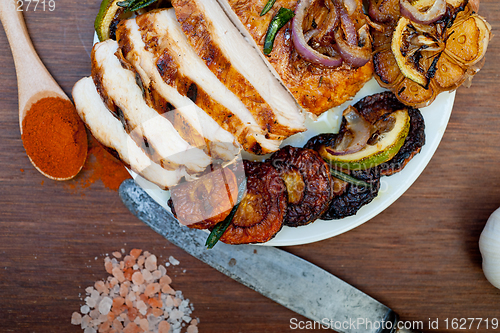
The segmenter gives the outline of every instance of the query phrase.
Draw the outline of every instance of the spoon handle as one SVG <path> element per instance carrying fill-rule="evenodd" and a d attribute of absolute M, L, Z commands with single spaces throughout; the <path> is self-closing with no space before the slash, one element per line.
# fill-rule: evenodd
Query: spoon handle
<path fill-rule="evenodd" d="M 23 18 L 22 9 L 15 0 L 0 0 L 0 20 L 2 23 L 10 45 L 12 52 L 16 70 L 18 85 L 19 117 L 21 130 L 22 133 L 22 121 L 31 104 L 42 98 L 51 96 L 69 99 L 53 78 L 43 64 L 36 52 L 30 38 Z"/>

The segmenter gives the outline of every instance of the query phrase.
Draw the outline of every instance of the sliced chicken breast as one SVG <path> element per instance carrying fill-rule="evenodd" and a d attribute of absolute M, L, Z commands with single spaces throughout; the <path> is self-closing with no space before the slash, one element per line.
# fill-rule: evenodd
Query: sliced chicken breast
<path fill-rule="evenodd" d="M 233 134 L 245 150 L 258 154 L 263 154 L 276 151 L 282 141 L 269 138 L 269 132 L 261 127 L 251 113 L 236 95 L 227 89 L 207 67 L 190 46 L 176 19 L 174 10 L 170 9 L 148 13 L 127 21 L 120 25 L 117 31 L 117 37 L 123 57 L 130 63 L 139 74 L 145 85 L 153 88 L 149 99 L 156 108 L 164 109 L 170 105 L 181 111 L 193 101 L 223 128 Z M 203 126 L 208 125 L 204 121 Z"/>
<path fill-rule="evenodd" d="M 124 68 L 115 54 L 118 49 L 118 44 L 112 40 L 108 40 L 95 45 L 92 52 L 93 73 L 99 73 L 93 76 L 101 88 L 101 92 L 105 92 L 106 99 L 111 100 L 121 112 L 121 116 L 126 128 L 131 136 L 140 144 L 144 141 L 146 147 L 152 150 L 153 159 L 165 168 L 171 170 L 177 169 L 181 165 L 185 165 L 188 171 L 195 173 L 203 171 L 211 162 L 211 158 L 201 149 L 191 146 L 178 133 L 170 121 L 159 114 L 145 102 L 141 88 L 137 84 L 135 74 L 131 70 Z"/>
<path fill-rule="evenodd" d="M 146 46 L 142 39 L 141 32 L 135 18 L 124 22 L 117 32 L 121 52 L 126 60 L 130 62 L 140 76 L 149 104 L 160 113 L 165 115 L 173 124 L 183 138 L 192 145 L 199 147 L 206 145 L 210 154 L 214 158 L 219 158 L 227 161 L 232 160 L 239 154 L 241 147 L 234 136 L 223 128 L 204 111 L 200 108 L 187 96 L 179 94 L 178 90 L 165 82 L 159 72 L 155 53 L 148 51 Z M 145 14 L 152 19 L 156 14 Z"/>
<path fill-rule="evenodd" d="M 164 189 L 174 186 L 184 177 L 188 177 L 185 167 L 181 166 L 174 170 L 167 170 L 163 168 L 158 164 L 153 162 L 127 133 L 124 128 L 120 120 L 115 117 L 106 107 L 98 93 L 91 77 L 81 79 L 74 85 L 72 93 L 77 111 L 92 133 L 92 134 L 102 145 L 115 152 L 118 156 L 128 167 L 148 180 Z"/>
<path fill-rule="evenodd" d="M 269 0 L 217 0 L 238 29 L 257 50 L 273 72 L 279 76 L 284 84 L 303 108 L 316 115 L 320 114 L 351 99 L 373 75 L 373 66 L 372 61 L 360 68 L 354 69 L 343 66 L 336 68 L 330 68 L 308 62 L 302 58 L 296 51 L 291 38 L 291 22 L 287 23 L 277 34 L 272 52 L 269 56 L 264 56 L 263 49 L 266 34 L 271 21 L 281 7 L 294 10 L 299 0 L 277 0 L 271 10 L 261 18 L 260 13 Z M 357 0 L 359 9 L 361 11 L 361 1 Z M 192 0 L 177 0 L 190 3 Z M 207 0 L 197 0 L 205 2 Z"/>
<path fill-rule="evenodd" d="M 224 85 L 240 98 L 263 127 L 267 128 L 271 137 L 282 139 L 294 134 L 305 130 L 304 115 L 290 94 L 270 71 L 258 53 L 245 39 L 228 18 L 216 0 L 171 0 L 172 4 L 175 9 L 177 18 L 189 42 L 210 69 Z"/>

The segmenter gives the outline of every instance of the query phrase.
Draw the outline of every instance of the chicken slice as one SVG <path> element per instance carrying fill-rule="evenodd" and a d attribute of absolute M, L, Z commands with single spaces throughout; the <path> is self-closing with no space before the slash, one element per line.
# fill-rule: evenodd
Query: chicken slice
<path fill-rule="evenodd" d="M 135 19 L 124 21 L 117 32 L 121 53 L 140 76 L 146 95 L 147 100 L 151 106 L 170 120 L 183 138 L 192 145 L 199 147 L 206 146 L 208 151 L 213 158 L 219 158 L 226 161 L 232 160 L 239 154 L 241 147 L 233 135 L 224 129 L 188 97 L 180 94 L 178 90 L 165 82 L 159 72 L 155 54 L 146 50 L 146 46 L 142 40 L 141 33 Z M 151 13 L 146 15 L 153 17 Z"/>
<path fill-rule="evenodd" d="M 268 137 L 268 131 L 260 127 L 253 115 L 238 98 L 224 86 L 197 55 L 189 44 L 176 19 L 174 10 L 169 10 L 157 11 L 141 15 L 135 19 L 129 20 L 120 25 L 117 31 L 117 37 L 123 57 L 130 63 L 139 74 L 145 85 L 153 87 L 152 93 L 149 99 L 157 108 L 164 109 L 170 103 L 175 107 L 181 110 L 187 105 L 190 98 L 223 128 L 233 134 L 245 150 L 258 154 L 263 154 L 277 151 L 282 140 L 274 140 Z M 167 98 L 157 98 L 162 95 Z"/>
<path fill-rule="evenodd" d="M 157 161 L 165 168 L 171 170 L 176 169 L 180 165 L 185 165 L 188 171 L 195 173 L 203 171 L 211 163 L 211 159 L 203 150 L 188 144 L 178 133 L 171 122 L 147 105 L 144 99 L 142 89 L 137 85 L 135 73 L 123 67 L 120 61 L 115 55 L 118 49 L 118 44 L 112 40 L 108 40 L 95 45 L 92 52 L 93 72 L 93 78 L 105 93 L 108 99 L 112 100 L 121 113 L 125 127 L 132 137 L 140 144 L 144 141 L 146 147 L 152 150 L 153 160 Z"/>
<path fill-rule="evenodd" d="M 167 170 L 163 168 L 158 164 L 153 162 L 126 132 L 122 124 L 106 107 L 98 93 L 91 77 L 81 79 L 74 85 L 72 93 L 77 111 L 92 133 L 92 134 L 102 145 L 115 152 L 118 156 L 128 167 L 148 180 L 164 189 L 174 186 L 180 181 L 182 177 L 188 177 L 185 167 L 181 166 L 174 170 Z"/>
<path fill-rule="evenodd" d="M 277 34 L 271 54 L 264 56 L 263 47 L 267 30 L 272 19 L 281 7 L 295 10 L 298 0 L 277 0 L 271 10 L 261 18 L 260 13 L 269 0 L 217 0 L 238 29 L 259 52 L 262 59 L 267 63 L 269 67 L 282 81 L 302 108 L 316 115 L 320 114 L 351 99 L 373 75 L 373 66 L 372 61 L 362 67 L 354 69 L 343 66 L 336 68 L 330 68 L 308 62 L 302 58 L 296 51 L 291 38 L 291 22 L 287 23 Z M 358 4 L 358 11 L 362 10 L 362 0 L 355 0 Z"/>
<path fill-rule="evenodd" d="M 245 39 L 228 18 L 216 0 L 173 0 L 171 2 L 175 10 L 177 18 L 189 42 L 210 69 L 225 86 L 238 96 L 249 109 L 262 127 L 267 128 L 272 137 L 283 139 L 291 135 L 305 130 L 305 120 L 304 115 L 290 94 L 270 71 L 258 53 Z"/>

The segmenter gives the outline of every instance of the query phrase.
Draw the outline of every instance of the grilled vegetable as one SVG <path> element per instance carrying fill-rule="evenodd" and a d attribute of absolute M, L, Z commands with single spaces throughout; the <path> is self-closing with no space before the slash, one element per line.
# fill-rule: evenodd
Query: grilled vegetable
<path fill-rule="evenodd" d="M 396 94 L 399 100 L 407 105 L 415 107 L 421 107 L 429 105 L 441 92 L 453 90 L 469 80 L 479 71 L 491 36 L 491 27 L 485 20 L 474 12 L 472 5 L 465 0 L 452 1 L 448 0 L 446 6 L 446 13 L 432 24 L 422 24 L 414 22 L 406 17 L 397 17 L 385 25 L 385 30 L 381 32 L 374 31 L 372 34 L 374 39 L 374 65 L 377 79 L 380 85 L 389 89 Z M 417 3 L 430 3 L 429 0 L 421 0 Z"/>
<path fill-rule="evenodd" d="M 361 150 L 352 154 L 340 155 L 335 155 L 331 153 L 335 149 L 328 146 L 322 146 L 319 150 L 320 155 L 331 164 L 347 170 L 363 170 L 374 167 L 393 158 L 402 146 L 408 133 L 410 120 L 407 109 L 403 109 L 386 116 L 383 120 L 393 124 L 392 128 L 386 132 L 377 133 L 376 141 L 369 143 Z"/>
<path fill-rule="evenodd" d="M 100 41 L 103 41 L 110 38 L 113 34 L 112 27 L 116 28 L 116 22 L 118 16 L 125 10 L 118 5 L 119 0 L 103 0 L 101 4 L 100 9 L 94 23 L 94 27 Z"/>
<path fill-rule="evenodd" d="M 328 166 L 314 150 L 301 148 L 295 148 L 290 146 L 286 146 L 271 156 L 269 161 L 278 171 L 285 184 L 288 197 L 288 205 L 285 217 L 285 225 L 295 227 L 309 224 L 317 219 L 326 210 L 333 195 L 332 186 L 332 182 Z"/>
<path fill-rule="evenodd" d="M 258 243 L 269 241 L 282 227 L 287 205 L 286 190 L 277 170 L 268 163 L 254 162 L 244 161 L 245 172 L 247 179 L 247 191 L 240 204 L 231 223 L 220 239 L 223 243 L 234 244 Z"/>

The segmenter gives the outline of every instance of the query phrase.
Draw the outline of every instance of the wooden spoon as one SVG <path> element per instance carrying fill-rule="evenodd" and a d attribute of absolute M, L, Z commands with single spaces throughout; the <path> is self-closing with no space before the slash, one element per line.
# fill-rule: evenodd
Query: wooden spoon
<path fill-rule="evenodd" d="M 22 11 L 18 10 L 18 5 L 16 0 L 0 0 L 0 20 L 4 27 L 13 55 L 16 70 L 18 87 L 19 120 L 21 135 L 23 132 L 23 120 L 33 104 L 44 98 L 51 97 L 58 97 L 67 100 L 71 102 L 67 96 L 47 70 L 37 54 L 30 39 L 23 17 Z M 36 169 L 45 176 L 51 179 L 58 180 L 68 180 L 76 176 L 83 166 L 85 159 L 76 173 L 64 178 L 60 178 L 52 176 L 44 172 L 37 166 L 29 155 L 28 156 L 31 162 Z"/>

